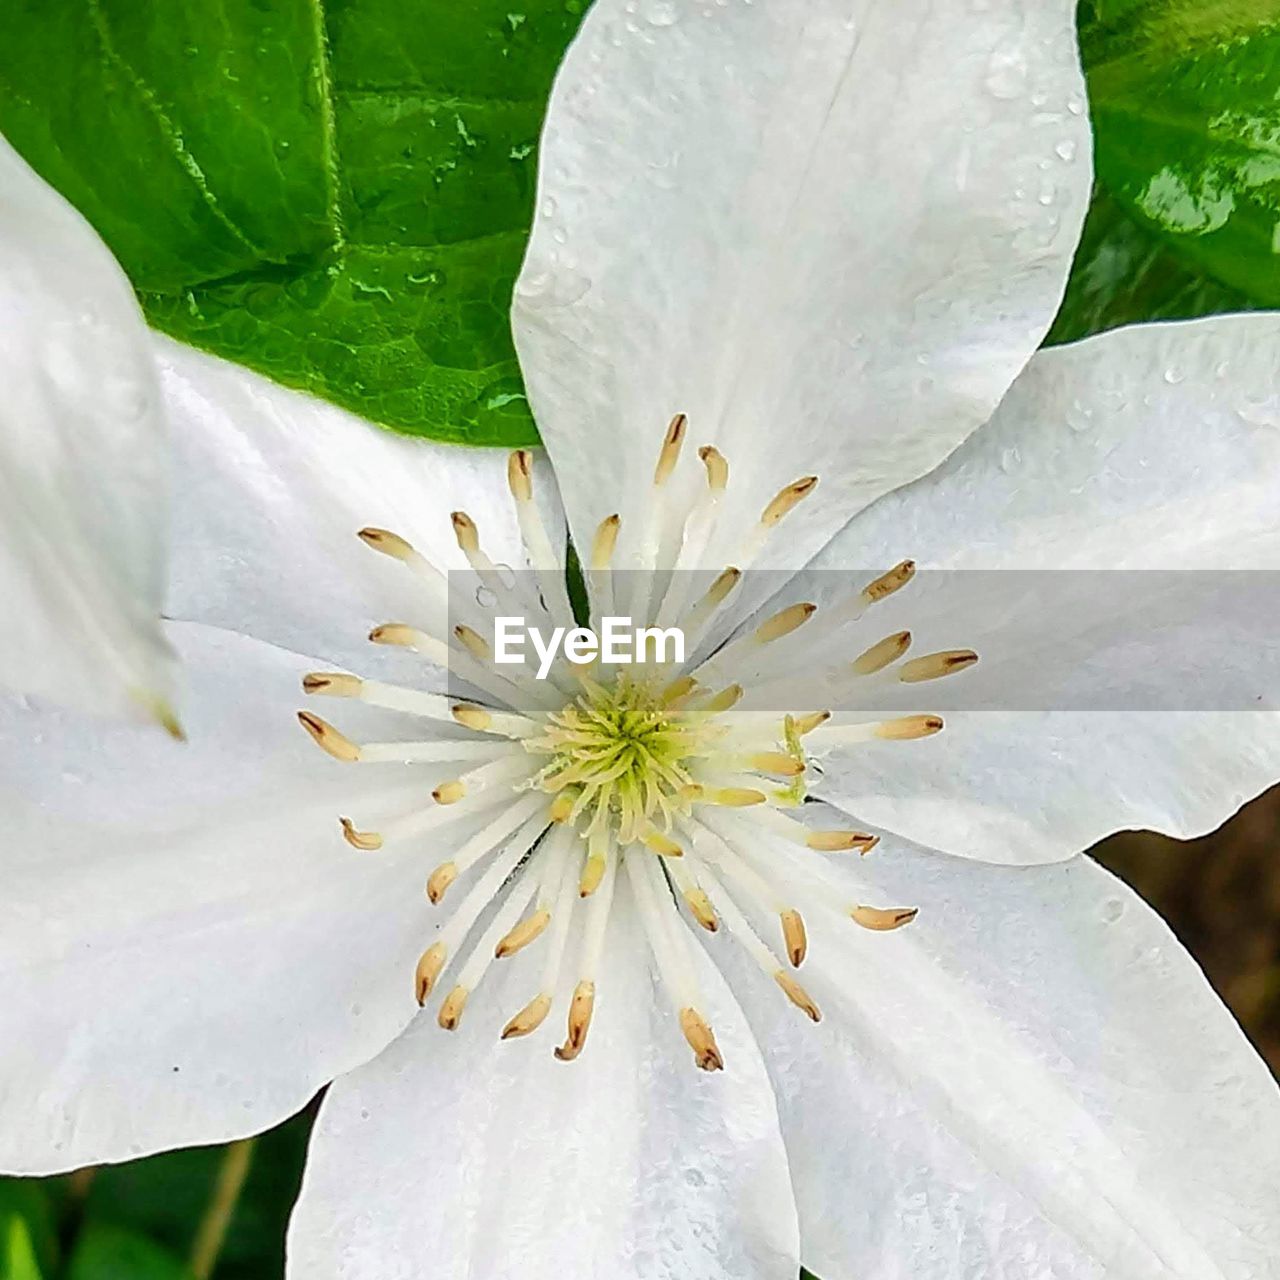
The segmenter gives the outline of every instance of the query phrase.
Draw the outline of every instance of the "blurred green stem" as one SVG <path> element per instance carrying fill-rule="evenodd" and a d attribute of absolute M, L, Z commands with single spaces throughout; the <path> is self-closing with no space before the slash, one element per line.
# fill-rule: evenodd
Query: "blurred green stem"
<path fill-rule="evenodd" d="M 195 1280 L 207 1280 L 212 1274 L 251 1165 L 253 1151 L 256 1139 L 248 1138 L 229 1144 L 224 1152 L 210 1198 L 201 1219 L 193 1240 L 189 1264 L 190 1271 Z"/>

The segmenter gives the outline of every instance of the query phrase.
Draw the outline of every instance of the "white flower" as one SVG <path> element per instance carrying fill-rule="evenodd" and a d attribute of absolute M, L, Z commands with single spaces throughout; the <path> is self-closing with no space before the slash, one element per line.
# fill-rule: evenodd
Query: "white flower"
<path fill-rule="evenodd" d="M 768 671 L 754 640 L 801 646 L 826 615 L 765 609 L 703 687 L 601 688 L 575 713 L 576 685 L 507 679 L 466 631 L 449 659 L 479 690 L 462 705 L 402 642 L 441 658 L 448 638 L 437 570 L 472 567 L 498 602 L 527 553 L 552 613 L 562 617 L 560 495 L 600 608 L 609 564 L 796 569 L 826 545 L 818 565 L 1274 568 L 1280 436 L 1265 424 L 1280 323 L 1273 315 L 1134 329 L 1032 357 L 1060 295 L 1089 184 L 1080 82 L 1068 4 L 848 6 L 673 5 L 598 2 L 568 58 L 549 115 L 536 227 L 515 307 L 517 342 L 550 462 L 399 440 L 233 367 L 156 340 L 182 465 L 169 630 L 190 674 L 189 747 L 13 703 L 2 708 L 6 812 L 0 1166 L 35 1173 L 252 1133 L 284 1118 L 330 1080 L 290 1241 L 296 1277 L 788 1277 L 803 1263 L 825 1277 L 1045 1276 L 1254 1280 L 1280 1249 L 1280 1104 L 1268 1073 L 1169 931 L 1132 893 L 1075 850 L 1102 832 L 1136 824 L 1200 832 L 1280 773 L 1272 713 L 964 712 L 867 731 L 850 715 L 748 718 L 753 687 L 732 707 L 734 676 Z M 937 675 L 972 661 L 927 655 L 972 643 L 983 660 L 946 689 L 1016 660 L 1022 632 L 976 607 L 939 620 L 926 594 L 915 645 L 873 626 L 882 611 L 916 608 L 903 569 L 866 600 L 864 671 Z M 330 722 L 305 713 L 318 753 L 294 721 L 301 679 L 314 694 L 344 696 Z M 974 627 L 945 645 L 919 643 L 933 624 Z M 815 802 L 787 812 L 795 765 Z M 610 765 L 627 801 L 600 803 Z M 668 588 L 641 575 L 650 616 Z"/>
<path fill-rule="evenodd" d="M 0 381 L 0 588 L 5 624 L 0 630 L 0 683 L 103 714 L 154 717 L 178 733 L 169 703 L 172 661 L 158 621 L 165 580 L 163 528 L 167 515 L 168 482 L 164 418 L 147 331 L 127 279 L 85 221 L 0 138 Z"/>

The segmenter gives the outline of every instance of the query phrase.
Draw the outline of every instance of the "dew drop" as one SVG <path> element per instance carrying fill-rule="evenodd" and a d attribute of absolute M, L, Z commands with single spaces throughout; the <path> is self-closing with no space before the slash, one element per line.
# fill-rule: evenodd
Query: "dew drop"
<path fill-rule="evenodd" d="M 1117 922 L 1125 914 L 1125 904 L 1122 899 L 1114 898 L 1107 900 L 1101 907 L 1101 916 L 1104 922 L 1110 924 Z"/>
<path fill-rule="evenodd" d="M 653 27 L 669 27 L 676 23 L 678 16 L 676 5 L 669 0 L 653 0 L 645 14 L 646 21 Z"/>
<path fill-rule="evenodd" d="M 1016 447 L 1007 447 L 1001 452 L 1000 465 L 1002 470 L 1006 473 L 1011 473 L 1017 466 L 1021 459 L 1020 453 Z"/>
<path fill-rule="evenodd" d="M 1166 383 L 1170 385 L 1176 385 L 1182 382 L 1185 376 L 1183 372 L 1175 366 L 1170 366 L 1164 370 L 1163 378 Z"/>
<path fill-rule="evenodd" d="M 1057 144 L 1054 149 L 1056 154 L 1064 161 L 1069 162 L 1073 160 L 1077 151 L 1077 145 L 1075 141 L 1071 139 L 1065 139 Z"/>
<path fill-rule="evenodd" d="M 475 598 L 478 605 L 485 609 L 491 609 L 497 604 L 497 597 L 495 593 L 487 587 L 482 585 L 477 588 L 475 594 Z"/>

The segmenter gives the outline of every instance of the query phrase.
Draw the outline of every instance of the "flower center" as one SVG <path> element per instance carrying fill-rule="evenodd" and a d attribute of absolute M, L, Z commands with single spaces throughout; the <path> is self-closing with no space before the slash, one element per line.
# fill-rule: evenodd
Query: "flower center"
<path fill-rule="evenodd" d="M 682 680 L 664 684 L 657 678 L 622 673 L 608 685 L 584 678 L 584 692 L 561 710 L 548 716 L 546 732 L 525 742 L 526 751 L 550 758 L 532 782 L 556 797 L 555 816 L 576 825 L 589 838 L 597 832 L 610 832 L 622 846 L 641 839 L 657 828 L 667 833 L 678 815 L 689 813 L 694 764 L 713 753 L 715 740 L 725 731 L 712 723 L 712 713 L 689 708 L 691 685 Z"/>
<path fill-rule="evenodd" d="M 401 537 L 381 529 L 360 532 L 368 546 L 409 566 L 424 592 L 425 627 L 393 622 L 374 628 L 370 640 L 414 649 L 483 696 L 472 702 L 336 673 L 312 673 L 303 682 L 307 693 L 350 698 L 438 724 L 424 739 L 355 743 L 311 711 L 298 716 L 314 740 L 339 761 L 434 766 L 430 803 L 417 802 L 373 832 L 340 819 L 348 843 L 369 852 L 399 845 L 452 850 L 429 872 L 425 889 L 432 906 L 451 901 L 414 973 L 417 999 L 424 1004 L 447 968 L 454 978 L 436 1015 L 442 1028 L 453 1029 L 490 965 L 539 945 L 544 960 L 534 995 L 500 1030 L 503 1040 L 533 1034 L 558 998 L 567 999 L 566 1036 L 555 1056 L 571 1061 L 585 1046 L 615 891 L 624 882 L 683 1035 L 703 1070 L 723 1065 L 714 1035 L 702 1012 L 688 920 L 709 933 L 726 933 L 808 1018 L 819 1021 L 819 1008 L 794 975 L 809 951 L 805 915 L 833 913 L 869 930 L 893 930 L 915 919 L 915 909 L 872 906 L 849 896 L 851 879 L 826 872 L 821 859 L 867 854 L 879 837 L 856 828 L 824 829 L 810 815 L 841 821 L 835 810 L 806 803 L 818 758 L 872 738 L 891 741 L 926 738 L 944 727 L 936 715 L 847 716 L 796 704 L 789 712 L 763 709 L 803 701 L 794 680 L 767 674 L 779 650 L 784 671 L 812 673 L 810 692 L 911 685 L 960 672 L 977 660 L 970 650 L 951 650 L 903 661 L 912 639 L 904 630 L 846 651 L 848 636 L 871 608 L 909 583 L 915 567 L 905 560 L 815 622 L 813 603 L 789 604 L 688 667 L 655 659 L 621 670 L 560 660 L 541 673 L 498 663 L 484 632 L 501 615 L 543 616 L 564 629 L 574 627 L 563 564 L 533 502 L 532 455 L 520 450 L 509 460 L 508 479 L 535 588 L 522 595 L 485 555 L 476 523 L 462 511 L 451 516 L 457 542 L 481 583 L 489 617 L 454 620 L 442 573 Z M 691 650 L 743 576 L 739 567 L 725 567 L 698 597 L 692 580 L 713 553 L 720 503 L 728 485 L 728 462 L 710 445 L 698 452 L 707 476 L 701 496 L 676 504 L 666 492 L 680 455 L 686 423 L 678 414 L 662 442 L 650 502 L 634 541 L 625 544 L 617 515 L 603 520 L 584 561 L 594 615 L 608 616 L 626 596 L 639 622 L 680 623 Z M 732 541 L 748 563 L 782 520 L 817 486 L 811 475 L 786 486 L 768 503 L 749 537 Z M 611 561 L 624 545 L 633 581 L 619 585 Z"/>

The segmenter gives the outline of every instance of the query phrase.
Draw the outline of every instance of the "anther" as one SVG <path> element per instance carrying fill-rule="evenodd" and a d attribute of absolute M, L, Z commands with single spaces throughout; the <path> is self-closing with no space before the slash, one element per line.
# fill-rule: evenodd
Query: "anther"
<path fill-rule="evenodd" d="M 871 834 L 848 830 L 812 831 L 806 839 L 807 846 L 813 850 L 827 852 L 846 851 L 856 849 L 862 854 L 866 853 L 879 842 L 879 837 Z"/>
<path fill-rule="evenodd" d="M 680 454 L 687 424 L 686 414 L 678 413 L 670 421 L 654 472 L 654 484 L 658 486 L 664 485 L 674 470 Z"/>
<path fill-rule="evenodd" d="M 470 627 L 464 624 L 459 624 L 453 628 L 453 633 L 472 656 L 478 660 L 487 662 L 492 657 L 492 651 L 490 646 L 483 636 Z"/>
<path fill-rule="evenodd" d="M 803 919 L 796 909 L 786 909 L 779 914 L 787 953 L 792 967 L 799 967 L 803 961 L 807 952 L 807 935 Z"/>
<path fill-rule="evenodd" d="M 754 640 L 760 644 L 766 644 L 781 638 L 793 632 L 810 618 L 816 612 L 817 606 L 811 603 L 799 603 L 783 609 L 760 625 L 754 633 Z"/>
<path fill-rule="evenodd" d="M 374 851 L 380 849 L 383 844 L 383 837 L 377 832 L 364 832 L 355 828 L 353 823 L 347 817 L 340 817 L 339 820 L 345 840 L 355 848 L 364 851 Z"/>
<path fill-rule="evenodd" d="M 327 753 L 335 759 L 345 762 L 354 762 L 360 758 L 359 748 L 335 728 L 319 717 L 307 711 L 301 711 L 296 714 L 299 721 L 316 743 Z"/>
<path fill-rule="evenodd" d="M 707 788 L 703 787 L 695 798 L 704 802 L 726 807 L 748 807 L 764 803 L 768 800 L 764 792 L 750 788 Z"/>
<path fill-rule="evenodd" d="M 709 897 L 704 890 L 695 887 L 688 890 L 683 895 L 692 915 L 699 925 L 709 932 L 716 932 L 719 927 L 719 920 Z"/>
<path fill-rule="evenodd" d="M 466 784 L 460 780 L 448 780 L 432 790 L 432 798 L 438 805 L 448 805 L 458 802 L 466 795 Z"/>
<path fill-rule="evenodd" d="M 447 950 L 443 942 L 436 942 L 423 953 L 417 964 L 415 974 L 415 986 L 417 1003 L 422 1006 L 428 997 L 443 968 L 447 954 Z"/>
<path fill-rule="evenodd" d="M 784 969 L 778 969 L 774 974 L 775 980 L 791 1002 L 803 1011 L 813 1022 L 818 1023 L 821 1019 L 821 1012 L 813 1000 L 791 973 Z"/>
<path fill-rule="evenodd" d="M 963 670 L 975 664 L 978 660 L 978 655 L 973 650 L 953 650 L 934 653 L 917 658 L 904 664 L 897 678 L 904 683 L 916 683 L 940 678 Z"/>
<path fill-rule="evenodd" d="M 516 924 L 496 945 L 494 955 L 500 959 L 513 955 L 538 938 L 545 929 L 551 918 L 549 910 L 539 909 L 527 918 Z"/>
<path fill-rule="evenodd" d="M 398 623 L 388 623 L 374 627 L 367 636 L 372 643 L 419 649 L 427 638 L 421 631 L 406 624 Z"/>
<path fill-rule="evenodd" d="M 364 683 L 359 677 L 340 673 L 323 673 L 313 672 L 304 676 L 302 682 L 303 689 L 307 694 L 354 698 L 359 698 Z"/>
<path fill-rule="evenodd" d="M 914 715 L 881 722 L 874 728 L 874 736 L 885 740 L 911 740 L 930 736 L 942 730 L 944 723 L 941 717 L 934 715 Z"/>
<path fill-rule="evenodd" d="M 670 683 L 661 693 L 660 700 L 664 706 L 670 707 L 687 697 L 697 685 L 697 680 L 691 675 L 686 675 Z"/>
<path fill-rule="evenodd" d="M 593 570 L 603 570 L 609 566 L 616 544 L 620 528 L 620 516 L 616 513 L 607 517 L 600 523 L 594 536 L 589 567 Z"/>
<path fill-rule="evenodd" d="M 552 1002 L 551 996 L 547 994 L 539 994 L 507 1022 L 501 1033 L 501 1039 L 505 1040 L 528 1035 L 543 1022 L 550 1010 Z"/>
<path fill-rule="evenodd" d="M 830 710 L 823 710 L 792 718 L 797 735 L 803 736 L 823 724 L 830 719 L 832 714 Z"/>
<path fill-rule="evenodd" d="M 369 527 L 359 530 L 358 537 L 374 550 L 398 560 L 407 561 L 414 559 L 417 553 L 410 543 L 395 533 L 380 528 Z"/>
<path fill-rule="evenodd" d="M 741 570 L 732 566 L 723 569 L 713 582 L 703 598 L 702 604 L 707 607 L 714 607 L 722 603 L 736 585 L 742 576 Z"/>
<path fill-rule="evenodd" d="M 818 482 L 818 476 L 806 476 L 783 488 L 767 505 L 761 515 L 760 523 L 769 528 L 776 526 L 800 501 L 813 491 Z"/>
<path fill-rule="evenodd" d="M 563 823 L 569 820 L 580 795 L 580 789 L 573 787 L 567 787 L 558 793 L 549 808 L 548 817 L 553 823 Z"/>
<path fill-rule="evenodd" d="M 532 498 L 532 454 L 530 450 L 515 450 L 508 457 L 508 484 L 513 497 L 519 502 L 529 502 Z"/>
<path fill-rule="evenodd" d="M 724 491 L 727 486 L 729 475 L 728 462 L 714 446 L 709 446 L 700 447 L 698 454 L 706 469 L 708 485 L 713 492 L 720 493 Z"/>
<path fill-rule="evenodd" d="M 882 670 L 903 655 L 911 645 L 911 635 L 909 631 L 903 630 L 885 638 L 865 650 L 852 664 L 853 673 L 860 676 L 873 674 Z"/>
<path fill-rule="evenodd" d="M 441 864 L 432 872 L 427 881 L 426 892 L 431 904 L 438 904 L 447 890 L 457 878 L 458 872 L 456 864 L 451 860 Z"/>
<path fill-rule="evenodd" d="M 694 1053 L 696 1063 L 702 1070 L 713 1071 L 722 1069 L 724 1064 L 711 1029 L 703 1017 L 693 1007 L 686 1007 L 680 1010 L 679 1017 L 680 1025 L 686 1039 Z"/>
<path fill-rule="evenodd" d="M 706 710 L 714 714 L 719 714 L 730 710 L 744 695 L 743 685 L 735 683 L 728 686 L 713 696 L 706 704 Z"/>
<path fill-rule="evenodd" d="M 483 708 L 468 703 L 461 703 L 451 707 L 451 714 L 456 722 L 474 731 L 483 732 L 489 728 L 493 720 L 492 714 Z"/>
<path fill-rule="evenodd" d="M 753 769 L 759 772 L 781 777 L 794 777 L 804 773 L 805 762 L 783 752 L 761 752 L 747 757 L 747 763 Z"/>
<path fill-rule="evenodd" d="M 865 587 L 859 595 L 868 604 L 877 603 L 899 590 L 909 582 L 916 572 L 916 566 L 914 560 L 906 559 Z"/>
<path fill-rule="evenodd" d="M 479 539 L 478 530 L 474 522 L 464 511 L 453 511 L 450 516 L 456 540 L 460 549 L 469 554 L 477 552 L 479 548 Z"/>
<path fill-rule="evenodd" d="M 887 931 L 899 928 L 912 922 L 918 916 L 918 908 L 885 909 L 859 905 L 852 908 L 849 913 L 854 922 L 866 929 L 877 931 Z"/>
<path fill-rule="evenodd" d="M 598 888 L 603 878 L 607 865 L 605 855 L 598 853 L 592 853 L 585 861 L 579 881 L 579 897 L 584 898 L 591 896 Z"/>
<path fill-rule="evenodd" d="M 571 1061 L 579 1055 L 585 1044 L 593 1012 L 595 993 L 595 983 L 585 980 L 578 983 L 573 993 L 568 1016 L 567 1037 L 564 1045 L 555 1049 L 555 1057 L 562 1061 Z"/>
<path fill-rule="evenodd" d="M 468 989 L 460 985 L 454 987 L 448 994 L 442 1004 L 437 1017 L 438 1026 L 446 1030 L 455 1030 L 459 1023 L 469 994 Z"/>
<path fill-rule="evenodd" d="M 663 856 L 672 857 L 678 857 L 683 856 L 684 850 L 679 844 L 655 829 L 651 829 L 641 837 L 642 843 L 653 852 Z"/>

